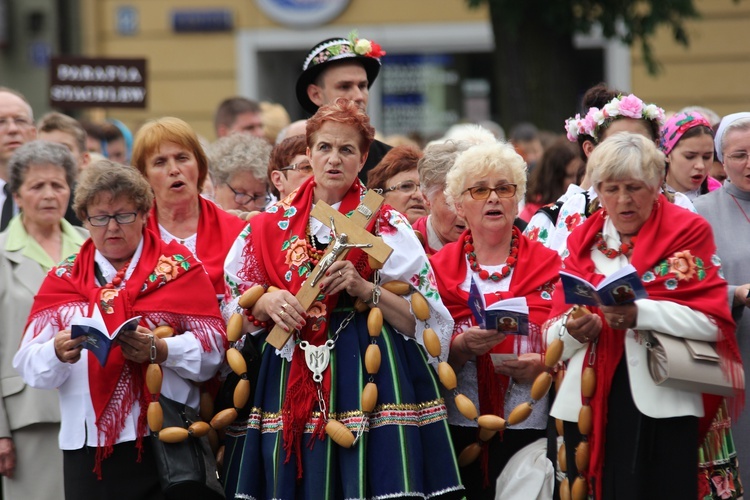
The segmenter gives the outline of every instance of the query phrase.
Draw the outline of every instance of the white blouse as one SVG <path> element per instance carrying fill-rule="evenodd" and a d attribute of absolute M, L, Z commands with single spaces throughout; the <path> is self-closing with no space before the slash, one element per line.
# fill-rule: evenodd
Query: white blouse
<path fill-rule="evenodd" d="M 63 363 L 57 358 L 54 347 L 54 338 L 60 329 L 68 329 L 70 325 L 46 324 L 39 335 L 33 336 L 37 324 L 33 321 L 25 332 L 21 345 L 13 360 L 13 365 L 28 385 L 41 389 L 59 389 L 61 416 L 61 428 L 59 436 L 59 447 L 64 450 L 77 450 L 84 446 L 97 447 L 96 417 L 90 395 L 88 367 L 89 357 L 85 351 L 76 363 Z M 222 331 L 214 332 L 211 352 L 204 352 L 199 341 L 192 332 L 186 330 L 183 334 L 164 339 L 168 347 L 168 357 L 162 365 L 163 371 L 162 394 L 174 400 L 184 402 L 198 410 L 199 390 L 194 382 L 202 382 L 211 378 L 216 373 L 224 354 Z M 124 428 L 117 439 L 117 443 L 133 441 L 137 438 L 137 427 L 141 404 L 135 401 L 126 420 Z M 116 270 L 97 250 L 94 258 L 108 282 L 115 276 Z M 143 241 L 141 241 L 125 274 L 125 280 L 129 279 L 141 256 Z M 87 311 L 80 307 L 66 306 L 72 317 L 88 316 Z M 150 330 L 160 325 L 148 324 Z"/>

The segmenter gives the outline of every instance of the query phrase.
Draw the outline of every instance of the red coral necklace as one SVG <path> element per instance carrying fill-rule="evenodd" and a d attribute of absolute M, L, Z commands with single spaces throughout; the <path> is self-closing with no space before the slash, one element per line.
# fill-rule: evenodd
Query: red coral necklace
<path fill-rule="evenodd" d="M 609 248 L 604 239 L 602 232 L 598 232 L 594 241 L 596 248 L 608 258 L 613 259 L 621 255 L 625 255 L 633 249 L 635 245 L 635 237 L 631 238 L 631 243 L 622 243 L 618 249 Z"/>
<path fill-rule="evenodd" d="M 131 260 L 128 260 L 122 268 L 118 270 L 115 276 L 112 281 L 104 285 L 103 289 L 113 289 L 118 287 L 125 281 L 124 277 L 129 267 Z"/>
<path fill-rule="evenodd" d="M 517 261 L 518 247 L 518 237 L 513 233 L 510 246 L 510 252 L 505 264 L 499 273 L 497 272 L 490 273 L 478 264 L 473 244 L 473 238 L 470 232 L 465 237 L 464 250 L 466 254 L 471 270 L 477 273 L 481 279 L 498 282 L 508 276 L 515 265 Z"/>

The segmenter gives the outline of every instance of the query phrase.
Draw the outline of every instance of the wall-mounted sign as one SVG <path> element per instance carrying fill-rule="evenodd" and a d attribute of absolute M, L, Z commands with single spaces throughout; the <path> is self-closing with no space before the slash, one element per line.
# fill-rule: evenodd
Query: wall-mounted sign
<path fill-rule="evenodd" d="M 223 9 L 207 9 L 194 10 L 176 10 L 172 12 L 172 27 L 174 32 L 182 33 L 189 32 L 224 32 L 233 30 L 233 22 L 231 10 Z"/>
<path fill-rule="evenodd" d="M 70 57 L 57 57 L 51 59 L 50 74 L 50 106 L 58 108 L 109 107 L 132 108 L 146 108 L 147 86 L 146 59 L 114 59 Z"/>
<path fill-rule="evenodd" d="M 346 8 L 352 0 L 255 0 L 258 7 L 271 19 L 285 26 L 303 28 L 323 25 L 339 16 Z"/>
<path fill-rule="evenodd" d="M 139 18 L 137 9 L 132 6 L 119 6 L 116 10 L 116 27 L 117 33 L 123 36 L 132 36 L 137 34 L 139 30 Z"/>

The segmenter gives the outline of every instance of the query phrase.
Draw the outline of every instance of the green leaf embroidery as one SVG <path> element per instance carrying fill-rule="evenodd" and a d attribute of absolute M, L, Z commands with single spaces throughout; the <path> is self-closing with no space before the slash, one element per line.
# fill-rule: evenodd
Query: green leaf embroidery
<path fill-rule="evenodd" d="M 706 272 L 702 269 L 701 269 L 699 270 L 698 270 L 697 274 L 699 281 L 700 281 L 704 280 L 706 276 Z"/>
<path fill-rule="evenodd" d="M 177 262 L 181 262 L 185 261 L 185 257 L 179 254 L 175 254 L 173 257 Z"/>
<path fill-rule="evenodd" d="M 290 239 L 290 242 L 293 243 L 297 241 L 298 240 L 298 236 L 297 235 L 293 235 Z"/>
<path fill-rule="evenodd" d="M 669 267 L 667 261 L 662 261 L 655 269 L 655 274 L 662 276 L 666 275 L 668 273 Z"/>
<path fill-rule="evenodd" d="M 284 251 L 290 248 L 291 245 L 289 240 L 287 240 L 282 244 L 281 251 Z"/>
<path fill-rule="evenodd" d="M 187 271 L 190 267 L 189 263 L 188 263 L 184 261 L 181 263 L 181 267 Z"/>

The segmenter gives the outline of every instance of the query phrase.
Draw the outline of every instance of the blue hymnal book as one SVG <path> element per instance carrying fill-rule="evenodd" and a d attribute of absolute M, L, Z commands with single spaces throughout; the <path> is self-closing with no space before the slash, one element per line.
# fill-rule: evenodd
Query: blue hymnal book
<path fill-rule="evenodd" d="M 87 340 L 83 342 L 82 346 L 90 350 L 97 358 L 101 366 L 105 365 L 114 340 L 121 331 L 136 330 L 142 316 L 137 316 L 128 320 L 119 326 L 113 333 L 109 333 L 103 321 L 98 318 L 81 317 L 74 320 L 71 324 L 71 338 L 76 338 L 80 336 L 86 336 Z"/>
<path fill-rule="evenodd" d="M 496 329 L 500 332 L 505 334 L 528 335 L 528 306 L 525 297 L 515 297 L 498 301 L 487 307 L 483 296 L 472 276 L 468 305 L 478 325 L 484 329 Z"/>
<path fill-rule="evenodd" d="M 575 304 L 596 306 L 605 305 L 619 305 L 631 303 L 638 299 L 647 298 L 648 294 L 635 268 L 629 264 L 606 278 L 596 287 L 582 278 L 560 270 L 561 283 L 564 290 L 566 304 Z"/>

